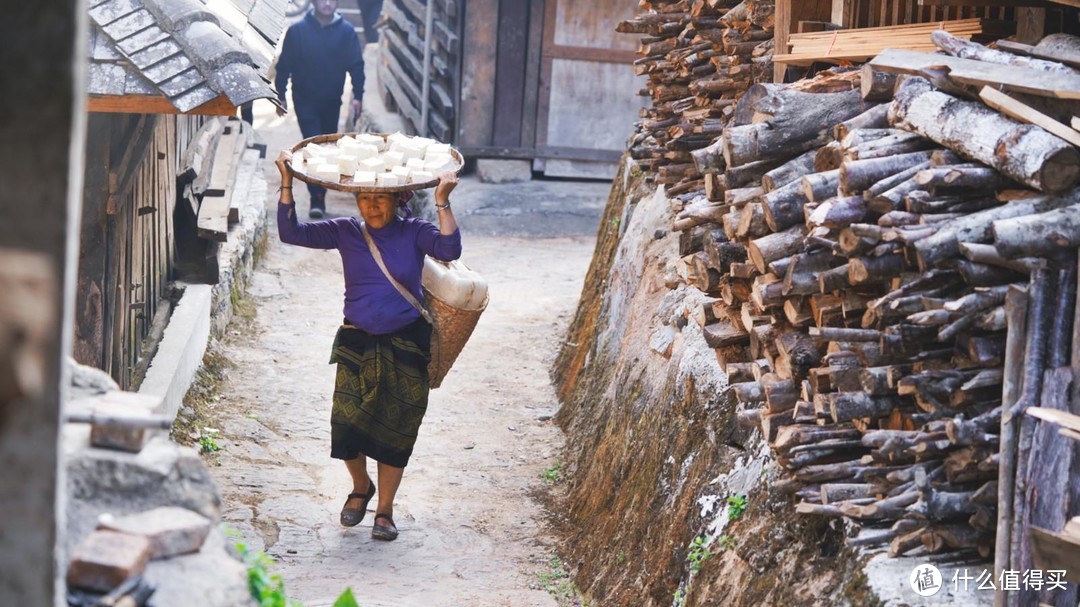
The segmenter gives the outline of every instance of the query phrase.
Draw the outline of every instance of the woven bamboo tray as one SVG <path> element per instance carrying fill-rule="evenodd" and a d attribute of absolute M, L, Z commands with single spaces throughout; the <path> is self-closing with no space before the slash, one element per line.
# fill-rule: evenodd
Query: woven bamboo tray
<path fill-rule="evenodd" d="M 307 183 L 329 189 L 346 192 L 359 193 L 388 193 L 419 190 L 434 187 L 440 182 L 437 177 L 429 181 L 395 186 L 380 186 L 360 185 L 353 183 L 352 176 L 341 176 L 337 182 L 320 179 L 295 169 L 289 161 L 286 165 L 294 177 Z M 357 136 L 361 133 L 342 133 L 334 134 L 320 135 L 302 140 L 291 148 L 289 153 L 294 153 L 309 144 L 319 144 L 332 143 L 347 135 Z M 450 152 L 451 156 L 456 162 L 456 166 L 448 170 L 459 173 L 464 164 L 464 159 L 458 150 L 451 148 Z M 379 135 L 385 139 L 388 135 L 381 133 L 366 133 L 370 135 Z"/>

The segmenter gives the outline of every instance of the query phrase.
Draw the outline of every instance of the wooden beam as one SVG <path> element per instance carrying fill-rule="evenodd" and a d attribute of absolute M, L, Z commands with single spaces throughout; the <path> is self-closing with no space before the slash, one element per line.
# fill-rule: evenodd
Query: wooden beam
<path fill-rule="evenodd" d="M 1046 73 L 1017 66 L 992 64 L 979 61 L 928 53 L 913 52 L 900 49 L 887 49 L 870 62 L 877 69 L 888 72 L 924 75 L 929 72 L 945 70 L 949 79 L 965 84 L 984 86 L 994 86 L 1001 85 L 1014 90 L 1039 96 L 1063 99 L 1080 99 L 1080 76 L 1056 74 L 1048 78 Z"/>
<path fill-rule="evenodd" d="M 954 7 L 1045 7 L 1049 4 L 1044 0 L 918 0 L 918 5 L 923 6 Z"/>
<path fill-rule="evenodd" d="M 1042 420 L 1051 422 L 1063 427 L 1076 431 L 1080 431 L 1080 417 L 1064 411 L 1040 407 L 1030 407 L 1024 411 L 1027 414 Z"/>
<path fill-rule="evenodd" d="M 1043 129 L 1075 146 L 1080 147 L 1080 133 L 1045 114 L 989 86 L 985 86 L 979 93 L 981 99 L 989 106 L 1014 119 L 1037 126 Z"/>
<path fill-rule="evenodd" d="M 91 95 L 88 99 L 87 108 L 89 112 L 146 114 L 169 114 L 212 115 L 232 116 L 236 115 L 237 107 L 232 104 L 224 94 L 187 112 L 181 112 L 164 97 L 158 96 L 134 95 L 121 96 L 105 95 Z"/>

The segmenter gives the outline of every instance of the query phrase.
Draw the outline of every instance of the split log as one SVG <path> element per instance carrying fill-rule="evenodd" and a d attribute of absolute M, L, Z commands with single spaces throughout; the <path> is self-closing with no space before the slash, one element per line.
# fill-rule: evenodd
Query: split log
<path fill-rule="evenodd" d="M 797 225 L 782 232 L 778 232 L 750 241 L 747 246 L 748 256 L 750 260 L 759 271 L 764 274 L 767 270 L 767 265 L 771 262 L 783 257 L 789 256 L 799 252 L 805 247 L 804 239 L 807 233 L 805 225 Z"/>
<path fill-rule="evenodd" d="M 833 141 L 817 149 L 815 153 L 813 167 L 813 172 L 824 172 L 838 169 L 843 159 L 842 149 L 840 143 Z"/>
<path fill-rule="evenodd" d="M 876 70 L 869 64 L 865 64 L 860 71 L 860 84 L 861 94 L 864 100 L 871 101 L 887 101 L 892 99 L 894 89 L 898 76 L 895 74 Z"/>
<path fill-rule="evenodd" d="M 939 48 L 953 56 L 965 59 L 972 59 L 987 63 L 1015 66 L 1055 74 L 1070 76 L 1080 76 L 1080 72 L 1070 67 L 1054 61 L 1048 61 L 1031 57 L 1025 57 L 989 48 L 977 43 L 960 38 L 943 30 L 936 30 L 931 35 L 931 41 Z"/>
<path fill-rule="evenodd" d="M 877 104 L 870 107 L 865 111 L 853 117 L 838 124 L 833 131 L 834 138 L 839 141 L 844 140 L 852 130 L 859 129 L 884 128 L 888 126 L 888 104 Z"/>
<path fill-rule="evenodd" d="M 868 211 L 866 202 L 862 196 L 833 198 L 824 202 L 813 211 L 807 219 L 808 227 L 824 226 L 830 228 L 842 228 L 847 227 L 864 219 Z"/>
<path fill-rule="evenodd" d="M 1061 192 L 1073 186 L 1080 177 L 1080 155 L 1075 148 L 1040 128 L 1018 122 L 1004 116 L 980 103 L 962 101 L 937 90 L 924 78 L 912 77 L 904 80 L 898 87 L 896 98 L 891 106 L 889 118 L 891 124 L 923 135 L 963 155 L 980 161 L 1021 183 L 1042 191 L 1052 193 Z"/>

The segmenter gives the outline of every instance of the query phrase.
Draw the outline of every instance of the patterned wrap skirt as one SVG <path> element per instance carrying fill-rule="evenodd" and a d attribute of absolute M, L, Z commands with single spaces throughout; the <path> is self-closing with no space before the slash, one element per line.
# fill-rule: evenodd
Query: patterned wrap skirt
<path fill-rule="evenodd" d="M 341 326 L 336 335 L 330 362 L 337 365 L 336 379 L 331 418 L 332 441 L 331 458 L 350 460 L 362 454 L 379 462 L 396 467 L 404 467 L 408 464 L 428 402 L 429 390 L 428 367 L 432 329 L 423 319 L 418 320 L 399 331 L 383 335 L 374 335 L 357 328 Z"/>

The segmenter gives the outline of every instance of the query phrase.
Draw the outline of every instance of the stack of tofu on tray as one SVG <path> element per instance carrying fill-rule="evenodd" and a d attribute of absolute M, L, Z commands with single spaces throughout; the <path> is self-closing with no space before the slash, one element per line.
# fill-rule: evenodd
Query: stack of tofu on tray
<path fill-rule="evenodd" d="M 431 182 L 440 172 L 459 169 L 458 163 L 451 152 L 451 146 L 426 138 L 395 133 L 388 136 L 376 134 L 349 134 L 327 143 L 310 143 L 293 153 L 292 165 L 295 170 L 320 180 L 355 186 L 394 187 Z"/>

